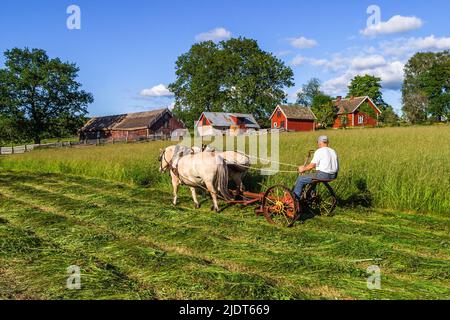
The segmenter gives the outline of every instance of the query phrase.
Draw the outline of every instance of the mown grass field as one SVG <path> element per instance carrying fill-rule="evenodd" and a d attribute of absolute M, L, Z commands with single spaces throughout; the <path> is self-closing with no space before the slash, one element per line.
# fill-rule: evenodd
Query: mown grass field
<path fill-rule="evenodd" d="M 448 299 L 450 291 L 450 219 L 450 177 L 450 126 L 336 131 L 327 132 L 341 157 L 342 174 L 334 185 L 340 198 L 340 206 L 334 217 L 317 217 L 288 230 L 268 225 L 265 220 L 254 216 L 253 208 L 233 207 L 216 214 L 209 211 L 210 200 L 204 197 L 202 210 L 195 210 L 186 189 L 182 193 L 179 207 L 172 207 L 169 178 L 158 173 L 157 154 L 164 143 L 153 143 L 38 151 L 31 153 L 0 158 L 0 298 L 11 299 L 318 299 Z M 281 162 L 302 164 L 306 152 L 313 147 L 317 134 L 285 134 L 281 138 Z M 262 179 L 252 174 L 246 181 L 255 190 L 276 183 L 293 184 L 296 177 L 289 173 Z M 366 268 L 371 265 L 379 265 L 382 273 L 382 289 L 371 291 L 366 286 Z M 67 266 L 78 265 L 82 271 L 82 290 L 66 290 Z"/>

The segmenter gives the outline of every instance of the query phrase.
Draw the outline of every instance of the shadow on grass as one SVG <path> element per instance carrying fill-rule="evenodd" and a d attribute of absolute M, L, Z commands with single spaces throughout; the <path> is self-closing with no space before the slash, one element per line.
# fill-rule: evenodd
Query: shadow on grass
<path fill-rule="evenodd" d="M 373 205 L 373 196 L 368 189 L 366 180 L 360 178 L 355 181 L 355 186 L 357 191 L 350 195 L 348 198 L 344 199 L 338 197 L 338 206 L 346 208 L 357 208 L 355 207 L 371 208 Z"/>
<path fill-rule="evenodd" d="M 250 171 L 243 177 L 243 182 L 247 191 L 252 192 L 258 193 L 266 190 L 262 190 L 262 188 L 265 182 L 267 177 L 260 174 L 259 172 L 255 171 Z"/>

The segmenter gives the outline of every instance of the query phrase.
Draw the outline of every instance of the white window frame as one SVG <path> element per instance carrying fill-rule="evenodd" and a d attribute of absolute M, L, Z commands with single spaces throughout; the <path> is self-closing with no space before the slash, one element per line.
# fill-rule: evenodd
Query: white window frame
<path fill-rule="evenodd" d="M 365 119 L 363 115 L 359 115 L 358 118 L 358 124 L 364 124 L 364 119 Z"/>

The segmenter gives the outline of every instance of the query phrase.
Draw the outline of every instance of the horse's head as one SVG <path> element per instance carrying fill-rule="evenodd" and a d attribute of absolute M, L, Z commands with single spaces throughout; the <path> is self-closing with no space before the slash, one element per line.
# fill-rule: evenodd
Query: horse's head
<path fill-rule="evenodd" d="M 158 160 L 160 163 L 160 172 L 163 173 L 167 172 L 171 166 L 172 164 L 173 153 L 172 151 L 171 153 L 169 148 L 164 148 L 166 149 L 160 149 L 160 154 Z"/>

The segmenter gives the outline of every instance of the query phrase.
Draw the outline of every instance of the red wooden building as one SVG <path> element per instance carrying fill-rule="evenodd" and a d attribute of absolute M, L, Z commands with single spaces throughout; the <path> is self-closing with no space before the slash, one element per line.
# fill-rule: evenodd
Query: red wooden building
<path fill-rule="evenodd" d="M 251 114 L 227 113 L 213 112 L 204 112 L 200 117 L 196 125 L 196 127 L 201 137 L 202 136 L 211 136 L 227 134 L 234 135 L 238 135 L 246 132 L 250 130 L 259 130 L 260 126 L 255 119 Z"/>
<path fill-rule="evenodd" d="M 80 131 L 80 140 L 109 139 L 133 141 L 142 140 L 146 139 L 154 135 L 169 137 L 175 129 L 184 129 L 185 125 L 180 120 L 176 119 L 172 113 L 167 109 L 161 109 L 152 111 L 119 115 L 102 117 L 93 117 Z"/>
<path fill-rule="evenodd" d="M 379 116 L 382 112 L 368 96 L 362 97 L 352 97 L 344 99 L 340 97 L 333 101 L 334 105 L 338 111 L 336 119 L 333 128 L 349 127 L 373 127 L 378 125 L 378 120 Z"/>
<path fill-rule="evenodd" d="M 300 106 L 296 105 L 286 105 L 284 106 L 277 106 L 270 118 L 271 122 L 272 129 L 283 129 L 289 131 L 314 131 L 316 127 L 316 123 L 317 119 L 316 117 L 310 108 Z"/>

